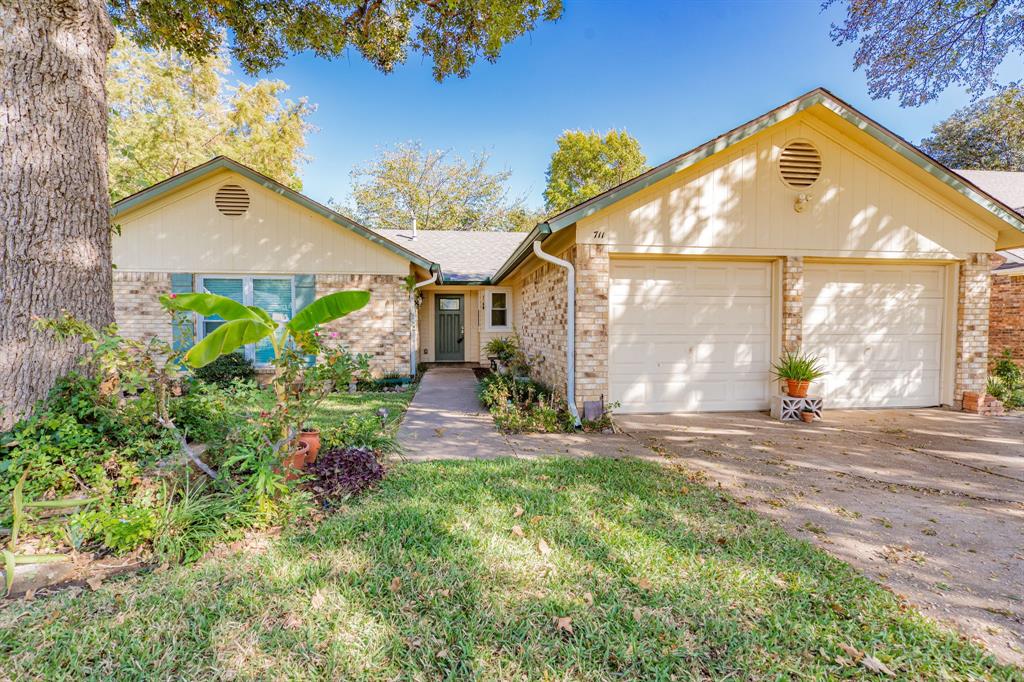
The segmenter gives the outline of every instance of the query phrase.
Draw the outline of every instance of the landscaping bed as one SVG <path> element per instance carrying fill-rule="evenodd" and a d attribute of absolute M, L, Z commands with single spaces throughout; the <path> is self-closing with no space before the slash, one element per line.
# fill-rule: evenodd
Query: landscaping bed
<path fill-rule="evenodd" d="M 10 678 L 133 677 L 221 679 L 483 679 L 492 680 L 849 679 L 1020 680 L 1020 670 L 999 666 L 981 649 L 944 630 L 844 564 L 680 472 L 633 460 L 592 459 L 400 464 L 375 488 L 318 524 L 285 527 L 280 538 L 245 545 L 197 564 L 108 582 L 94 592 L 61 594 L 43 601 L 9 603 L 0 613 L 0 651 Z"/>

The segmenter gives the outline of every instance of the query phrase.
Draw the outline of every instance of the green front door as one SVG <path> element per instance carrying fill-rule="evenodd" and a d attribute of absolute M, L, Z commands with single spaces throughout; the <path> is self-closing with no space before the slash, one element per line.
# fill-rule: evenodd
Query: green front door
<path fill-rule="evenodd" d="M 464 362 L 464 296 L 459 294 L 436 294 L 435 299 L 435 312 L 436 326 L 435 330 L 436 348 L 436 362 Z"/>

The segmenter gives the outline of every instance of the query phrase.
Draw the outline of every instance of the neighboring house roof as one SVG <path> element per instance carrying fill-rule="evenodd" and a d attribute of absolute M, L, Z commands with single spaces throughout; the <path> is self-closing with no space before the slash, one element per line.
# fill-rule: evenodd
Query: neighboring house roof
<path fill-rule="evenodd" d="M 399 244 L 376 232 L 253 169 L 225 156 L 218 156 L 208 161 L 137 192 L 114 203 L 110 214 L 115 217 L 164 195 L 184 185 L 221 170 L 233 171 L 266 188 L 381 246 L 419 266 L 431 271 L 442 273 L 440 264 L 403 245 Z"/>
<path fill-rule="evenodd" d="M 530 254 L 530 243 L 574 224 L 580 220 L 624 199 L 751 137 L 765 129 L 789 118 L 815 105 L 822 105 L 941 181 L 1019 231 L 1024 233 L 1024 217 L 1011 206 L 983 190 L 970 177 L 963 177 L 922 152 L 909 142 L 882 126 L 823 88 L 816 88 L 808 93 L 703 144 L 607 191 L 549 218 L 534 229 L 523 243 L 495 273 L 491 280 L 498 283 L 519 266 Z"/>
<path fill-rule="evenodd" d="M 509 257 L 523 241 L 525 234 L 521 232 L 434 230 L 418 230 L 414 239 L 411 231 L 382 229 L 377 232 L 392 241 L 405 246 L 431 260 L 440 263 L 444 274 L 444 281 L 463 284 L 472 283 L 484 283 Z"/>
<path fill-rule="evenodd" d="M 956 169 L 956 172 L 1004 203 L 1014 208 L 1019 213 L 1024 214 L 1024 172 Z M 993 271 L 1000 274 L 1024 273 L 1024 249 L 1011 249 L 998 252 L 1007 260 L 1002 264 Z"/>

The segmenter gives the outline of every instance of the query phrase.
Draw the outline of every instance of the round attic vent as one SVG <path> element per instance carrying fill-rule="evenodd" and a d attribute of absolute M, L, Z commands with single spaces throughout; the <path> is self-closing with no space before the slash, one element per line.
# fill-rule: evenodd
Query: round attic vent
<path fill-rule="evenodd" d="M 809 141 L 794 141 L 789 143 L 782 149 L 779 160 L 779 170 L 782 181 L 789 187 L 793 189 L 803 190 L 814 184 L 821 174 L 822 164 L 820 153 Z"/>
<path fill-rule="evenodd" d="M 248 192 L 240 186 L 235 184 L 228 184 L 221 187 L 217 192 L 215 196 L 215 203 L 218 210 L 224 215 L 231 217 L 239 216 L 245 213 L 249 207 L 250 203 L 250 198 Z"/>

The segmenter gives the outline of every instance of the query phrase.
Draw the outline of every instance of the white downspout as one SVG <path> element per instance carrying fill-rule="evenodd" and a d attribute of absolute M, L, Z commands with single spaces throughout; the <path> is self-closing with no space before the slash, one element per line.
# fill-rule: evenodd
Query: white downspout
<path fill-rule="evenodd" d="M 436 282 L 438 276 L 438 272 L 433 272 L 429 279 L 414 284 L 410 294 L 410 378 L 416 377 L 418 350 L 417 337 L 418 328 L 417 307 L 415 302 L 417 290 L 422 287 Z"/>
<path fill-rule="evenodd" d="M 577 428 L 581 427 L 581 422 L 575 402 L 575 270 L 573 265 L 568 261 L 553 256 L 541 250 L 541 242 L 538 240 L 533 242 L 533 252 L 540 259 L 565 269 L 567 276 L 567 345 L 566 353 L 567 371 L 567 398 L 568 408 Z"/>

